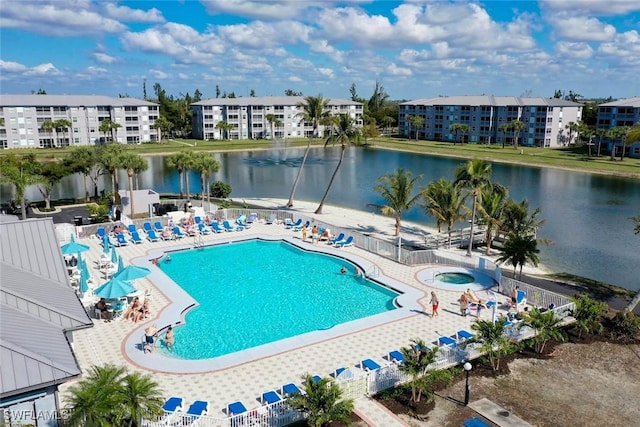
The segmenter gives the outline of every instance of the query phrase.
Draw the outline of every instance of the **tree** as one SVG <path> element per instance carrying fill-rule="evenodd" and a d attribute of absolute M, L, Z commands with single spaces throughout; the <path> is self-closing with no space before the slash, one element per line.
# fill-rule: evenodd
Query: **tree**
<path fill-rule="evenodd" d="M 199 152 L 194 154 L 194 169 L 200 174 L 201 182 L 201 194 L 202 200 L 204 200 L 205 194 L 205 189 L 207 192 L 207 198 L 209 201 L 209 180 L 212 174 L 218 172 L 220 169 L 220 163 L 209 153 Z"/>
<path fill-rule="evenodd" d="M 254 89 L 251 89 L 249 93 L 249 97 L 256 97 L 256 93 Z"/>
<path fill-rule="evenodd" d="M 475 337 L 471 340 L 482 344 L 480 351 L 486 354 L 493 371 L 498 371 L 500 364 L 500 358 L 510 352 L 514 348 L 510 341 L 505 335 L 505 324 L 502 320 L 496 322 L 478 319 L 471 325 L 472 330 L 476 332 Z"/>
<path fill-rule="evenodd" d="M 520 267 L 519 277 L 522 277 L 522 269 L 525 264 L 530 263 L 535 267 L 537 267 L 539 263 L 538 253 L 539 255 L 538 243 L 534 236 L 516 233 L 511 233 L 505 241 L 501 256 L 497 260 L 498 263 L 509 262 L 514 268 L 514 275 L 515 277 L 517 267 Z"/>
<path fill-rule="evenodd" d="M 15 190 L 15 197 L 20 202 L 21 210 L 21 218 L 26 221 L 26 206 L 25 191 L 28 186 L 37 183 L 39 179 L 38 172 L 39 166 L 35 160 L 34 155 L 28 155 L 19 158 L 12 153 L 6 155 L 0 156 L 0 182 L 12 185 Z"/>
<path fill-rule="evenodd" d="M 467 190 L 467 195 L 473 195 L 472 210 L 472 215 L 467 253 L 468 256 L 472 256 L 473 234 L 478 201 L 482 196 L 482 190 L 491 185 L 490 179 L 492 173 L 491 164 L 484 160 L 474 159 L 462 164 L 456 170 L 456 176 L 455 185 Z"/>
<path fill-rule="evenodd" d="M 429 368 L 436 360 L 438 348 L 430 349 L 421 339 L 412 339 L 409 347 L 404 347 L 400 349 L 404 359 L 404 362 L 398 366 L 399 370 L 412 378 L 410 380 L 412 392 L 411 401 L 415 403 L 420 402 L 422 393 L 426 388 L 426 384 L 425 379 L 427 375 Z"/>
<path fill-rule="evenodd" d="M 535 237 L 539 227 L 544 224 L 544 220 L 537 218 L 542 211 L 538 208 L 529 213 L 528 199 L 524 199 L 519 203 L 511 199 L 506 202 L 503 212 L 503 219 L 500 228 L 500 232 L 504 234 L 521 234 Z"/>
<path fill-rule="evenodd" d="M 163 413 L 162 406 L 164 399 L 158 385 L 150 375 L 145 375 L 138 372 L 127 374 L 125 368 L 112 365 L 106 365 L 102 367 L 93 366 L 86 378 L 73 385 L 69 389 L 68 403 L 65 409 L 68 416 L 65 424 L 71 427 L 138 426 L 142 425 L 142 419 L 151 419 L 159 416 Z"/>
<path fill-rule="evenodd" d="M 235 127 L 232 125 L 225 121 L 220 121 L 216 124 L 215 128 L 220 131 L 221 137 L 223 140 L 225 135 L 229 141 L 230 139 L 230 131 Z"/>
<path fill-rule="evenodd" d="M 627 144 L 631 144 L 635 142 L 640 141 L 640 125 L 636 125 L 636 126 L 629 128 L 627 132 L 625 137 L 625 141 Z"/>
<path fill-rule="evenodd" d="M 72 124 L 69 120 L 65 119 L 61 119 L 56 121 L 52 124 L 54 125 L 56 129 L 60 129 L 62 131 L 63 135 L 63 141 L 66 140 L 66 131 L 70 128 L 71 128 Z M 62 144 L 62 143 L 58 145 L 60 146 L 64 146 L 63 145 L 67 146 L 71 144 Z"/>
<path fill-rule="evenodd" d="M 132 152 L 125 152 L 120 157 L 120 167 L 126 170 L 128 178 L 128 185 L 130 204 L 130 217 L 134 219 L 135 215 L 133 191 L 133 178 L 135 174 L 136 169 L 141 169 L 145 167 L 141 165 L 148 163 L 144 158 L 137 154 Z"/>
<path fill-rule="evenodd" d="M 360 145 L 361 141 L 361 133 L 359 129 L 355 127 L 355 120 L 348 114 L 341 114 L 338 116 L 333 118 L 333 128 L 330 135 L 325 142 L 325 148 L 329 144 L 335 145 L 334 144 L 339 143 L 341 147 L 340 156 L 339 160 L 328 184 L 325 192 L 318 207 L 315 212 L 317 214 L 322 214 L 323 207 L 330 190 L 344 159 L 344 155 L 347 145 L 351 144 Z"/>
<path fill-rule="evenodd" d="M 490 255 L 491 246 L 494 239 L 502 224 L 504 210 L 507 205 L 509 199 L 508 197 L 509 193 L 507 188 L 500 185 L 495 184 L 481 190 L 483 193 L 478 204 L 478 209 L 485 228 L 486 255 Z"/>
<path fill-rule="evenodd" d="M 425 211 L 436 219 L 439 234 L 443 224 L 447 224 L 448 240 L 448 244 L 451 245 L 451 235 L 455 223 L 465 218 L 466 214 L 465 212 L 464 199 L 459 188 L 451 181 L 442 178 L 428 184 L 428 186 L 422 190 L 422 197 L 424 201 L 423 207 Z"/>
<path fill-rule="evenodd" d="M 295 91 L 291 89 L 286 89 L 284 92 L 285 96 L 303 96 L 303 93 L 301 92 Z"/>
<path fill-rule="evenodd" d="M 305 375 L 304 382 L 305 393 L 296 393 L 290 396 L 287 400 L 288 405 L 293 408 L 299 410 L 307 415 L 307 423 L 312 426 L 317 427 L 329 426 L 332 421 L 336 421 L 348 423 L 354 406 L 353 400 L 342 398 L 342 390 L 331 378 L 323 377 L 317 383 L 311 375 Z"/>
<path fill-rule="evenodd" d="M 625 126 L 620 126 L 609 129 L 607 133 L 607 137 L 611 140 L 611 160 L 613 161 L 615 157 L 616 148 L 619 142 L 622 146 L 622 152 L 620 160 L 623 160 L 625 148 L 624 139 L 626 136 L 629 128 Z"/>
<path fill-rule="evenodd" d="M 578 123 L 571 121 L 565 125 L 565 129 L 569 130 L 568 131 L 568 140 L 567 144 L 570 145 L 573 143 L 573 133 L 578 131 L 579 126 Z"/>
<path fill-rule="evenodd" d="M 134 165 L 133 169 L 135 176 L 135 189 L 139 191 L 139 177 L 142 172 L 147 170 L 149 167 L 149 163 L 146 161 L 142 162 L 134 163 Z"/>
<path fill-rule="evenodd" d="M 534 345 L 535 353 L 542 354 L 546 345 L 551 340 L 566 341 L 566 332 L 558 327 L 563 320 L 557 316 L 554 311 L 550 310 L 543 312 L 535 307 L 526 313 L 522 321 L 518 327 L 521 328 L 527 326 L 534 330 L 535 335 L 531 340 Z"/>
<path fill-rule="evenodd" d="M 454 123 L 449 126 L 449 129 L 455 133 L 455 137 L 454 144 L 455 146 L 455 140 L 457 140 L 458 134 L 459 133 L 461 134 L 462 138 L 460 142 L 464 144 L 464 135 L 469 132 L 470 128 L 469 125 L 465 124 L 458 123 Z"/>
<path fill-rule="evenodd" d="M 270 126 L 270 135 L 271 139 L 275 139 L 274 128 L 275 127 L 279 127 L 283 125 L 282 121 L 274 114 L 267 114 L 265 117 Z"/>
<path fill-rule="evenodd" d="M 389 97 L 380 81 L 376 80 L 374 91 L 368 102 L 368 106 L 370 113 L 375 114 L 383 108 Z"/>
<path fill-rule="evenodd" d="M 215 90 L 215 97 L 218 98 L 220 97 L 220 92 L 221 94 L 220 90 L 219 85 L 216 85 Z"/>
<path fill-rule="evenodd" d="M 511 131 L 512 126 L 511 122 L 501 124 L 498 128 L 498 131 L 503 133 L 502 144 L 502 148 L 505 148 L 506 134 L 510 131 Z"/>
<path fill-rule="evenodd" d="M 161 114 L 155 121 L 153 127 L 157 130 L 158 136 L 158 142 L 162 142 L 164 136 L 168 134 L 171 130 L 173 128 L 173 124 L 169 121 L 168 121 L 166 117 Z"/>
<path fill-rule="evenodd" d="M 105 173 L 99 160 L 101 150 L 99 146 L 84 146 L 74 147 L 67 157 L 65 157 L 64 162 L 70 167 L 73 172 L 82 173 L 84 178 L 85 195 L 85 199 L 88 203 L 90 196 L 87 184 L 87 178 L 90 178 L 93 184 L 94 192 L 94 197 L 98 198 L 98 187 L 99 177 Z"/>
<path fill-rule="evenodd" d="M 576 307 L 570 311 L 571 316 L 577 321 L 572 326 L 579 331 L 578 337 L 581 338 L 583 332 L 590 334 L 593 333 L 600 333 L 603 331 L 602 318 L 608 311 L 608 305 L 604 302 L 594 300 L 584 293 L 580 293 L 570 298 Z"/>
<path fill-rule="evenodd" d="M 292 207 L 296 189 L 310 149 L 312 138 L 316 137 L 319 125 L 325 120 L 329 118 L 330 113 L 328 107 L 330 100 L 322 97 L 322 95 L 318 95 L 317 97 L 311 96 L 304 97 L 304 101 L 297 104 L 297 108 L 302 110 L 295 116 L 306 123 L 311 123 L 312 127 L 312 131 L 305 150 L 301 164 L 295 179 L 289 199 L 287 203 L 287 207 Z"/>
<path fill-rule="evenodd" d="M 415 139 L 417 142 L 419 134 L 419 130 L 423 127 L 425 122 L 425 118 L 420 116 L 408 116 L 408 119 L 411 125 L 415 130 Z"/>
<path fill-rule="evenodd" d="M 514 120 L 510 122 L 510 129 L 513 133 L 513 144 L 514 148 L 518 148 L 518 140 L 520 132 L 524 130 L 526 127 L 525 123 L 519 120 Z"/>
<path fill-rule="evenodd" d="M 111 176 L 112 192 L 112 202 L 115 203 L 115 194 L 118 189 L 118 184 L 117 173 L 118 169 L 121 169 L 121 158 L 124 151 L 123 146 L 119 144 L 109 144 L 101 147 L 99 154 L 99 163 L 105 170 L 109 172 Z"/>
<path fill-rule="evenodd" d="M 118 142 L 117 135 L 118 129 L 122 127 L 123 126 L 118 123 L 111 121 L 110 124 L 110 130 L 112 134 L 112 140 L 117 143 Z"/>
<path fill-rule="evenodd" d="M 165 163 L 168 168 L 172 169 L 176 169 L 179 175 L 180 198 L 182 199 L 184 195 L 183 174 L 184 172 L 187 175 L 190 163 L 191 152 L 184 150 L 169 156 L 165 158 Z M 187 195 L 189 191 L 187 188 Z M 187 181 L 189 180 L 185 179 Z"/>
<path fill-rule="evenodd" d="M 38 185 L 38 189 L 45 201 L 45 210 L 51 210 L 51 196 L 54 186 L 58 184 L 63 178 L 72 174 L 73 172 L 70 167 L 63 162 L 53 160 L 55 161 L 49 161 L 38 163 L 35 172 L 37 175 L 36 180 Z"/>
<path fill-rule="evenodd" d="M 50 144 L 51 142 L 51 147 L 56 147 L 55 140 L 54 142 L 53 135 L 53 131 L 55 130 L 55 126 L 53 122 L 52 121 L 47 119 L 42 123 L 41 128 L 41 129 L 45 131 L 49 134 Z"/>
<path fill-rule="evenodd" d="M 381 195 L 386 203 L 381 209 L 382 214 L 388 216 L 393 216 L 395 219 L 395 236 L 400 236 L 402 213 L 412 208 L 420 199 L 421 193 L 412 196 L 413 189 L 418 181 L 422 179 L 422 175 L 413 177 L 411 172 L 406 171 L 402 168 L 398 168 L 394 173 L 381 176 L 378 180 L 378 184 L 374 187 L 374 191 Z"/>
<path fill-rule="evenodd" d="M 599 158 L 601 151 L 602 139 L 607 136 L 607 130 L 603 129 L 595 129 L 595 134 L 598 138 L 598 142 L 597 155 Z"/>

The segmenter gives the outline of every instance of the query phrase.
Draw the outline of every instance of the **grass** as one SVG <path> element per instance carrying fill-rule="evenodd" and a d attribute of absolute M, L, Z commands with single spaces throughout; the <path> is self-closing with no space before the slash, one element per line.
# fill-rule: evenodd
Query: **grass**
<path fill-rule="evenodd" d="M 519 147 L 515 149 L 507 145 L 504 149 L 501 145 L 458 144 L 390 137 L 369 138 L 368 143 L 371 147 L 466 159 L 479 158 L 494 162 L 499 162 L 532 166 L 549 167 L 575 171 L 640 178 L 640 160 L 626 157 L 622 162 L 618 159 L 611 161 L 609 155 L 589 156 L 586 147 L 581 146 L 575 147 L 553 148 Z M 129 145 L 129 148 L 143 155 L 164 155 L 187 149 L 195 151 L 226 151 L 272 149 L 274 143 L 270 140 L 221 140 L 207 141 L 191 139 L 178 139 L 156 144 Z M 70 152 L 72 148 L 61 148 L 57 149 L 28 149 L 20 150 L 20 154 L 33 153 L 39 158 L 46 159 L 60 158 Z M 305 147 L 309 140 L 302 138 L 286 139 L 286 148 Z M 313 147 L 321 147 L 325 142 L 319 137 L 312 142 Z"/>

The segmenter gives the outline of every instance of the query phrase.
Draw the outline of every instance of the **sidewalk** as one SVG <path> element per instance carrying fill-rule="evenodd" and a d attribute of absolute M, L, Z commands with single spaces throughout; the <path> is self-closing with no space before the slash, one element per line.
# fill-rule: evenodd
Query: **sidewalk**
<path fill-rule="evenodd" d="M 354 400 L 354 412 L 365 422 L 371 427 L 409 427 L 409 425 L 382 405 L 373 399 L 368 397 L 367 397 Z"/>

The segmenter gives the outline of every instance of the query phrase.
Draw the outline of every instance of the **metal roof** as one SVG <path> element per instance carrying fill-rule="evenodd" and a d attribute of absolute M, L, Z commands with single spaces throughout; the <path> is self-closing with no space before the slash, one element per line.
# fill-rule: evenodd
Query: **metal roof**
<path fill-rule="evenodd" d="M 89 327 L 93 324 L 70 284 L 53 223 L 50 218 L 0 223 L 0 393 L 3 398 L 56 384 L 80 374 L 80 370 L 65 335 L 67 331 Z"/>
<path fill-rule="evenodd" d="M 640 97 L 636 97 L 632 98 L 622 99 L 611 102 L 600 104 L 597 106 L 600 107 L 620 106 L 629 107 L 640 108 Z"/>
<path fill-rule="evenodd" d="M 536 106 L 581 107 L 582 104 L 555 98 L 545 98 L 541 97 L 529 98 L 514 97 L 508 96 L 495 96 L 479 95 L 477 96 L 453 96 L 430 98 L 426 98 L 414 100 L 402 103 L 399 105 L 432 105 L 451 106 L 458 105 L 481 106 Z"/>
<path fill-rule="evenodd" d="M 276 106 L 294 106 L 300 103 L 305 103 L 305 96 L 267 96 L 265 97 L 249 97 L 227 98 L 211 98 L 194 103 L 190 105 L 197 106 Z M 328 104 L 329 106 L 352 105 L 362 105 L 361 103 L 346 99 L 334 98 L 325 98 L 329 100 Z"/>
<path fill-rule="evenodd" d="M 45 107 L 50 106 L 81 106 L 85 107 L 104 106 L 156 106 L 159 104 L 135 98 L 117 98 L 98 95 L 7 95 L 3 95 L 0 95 L 0 106 L 5 107 L 34 107 L 41 106 Z"/>

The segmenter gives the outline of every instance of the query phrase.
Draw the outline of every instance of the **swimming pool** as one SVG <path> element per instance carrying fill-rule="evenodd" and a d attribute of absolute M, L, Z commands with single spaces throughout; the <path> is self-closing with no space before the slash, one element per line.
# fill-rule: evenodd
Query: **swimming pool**
<path fill-rule="evenodd" d="M 174 329 L 176 344 L 171 356 L 190 360 L 212 358 L 314 331 L 331 329 L 337 325 L 396 309 L 393 302 L 399 294 L 364 278 L 356 277 L 354 263 L 328 255 L 308 252 L 283 241 L 249 240 L 218 245 L 196 250 L 171 252 L 171 262 L 160 262 L 160 269 L 200 304 L 187 312 L 184 325 Z M 339 271 L 345 265 L 349 271 L 344 275 Z"/>
<path fill-rule="evenodd" d="M 465 273 L 457 272 L 447 272 L 443 273 L 435 274 L 435 279 L 445 283 L 454 284 L 466 284 L 473 283 L 474 279 L 473 275 Z"/>

